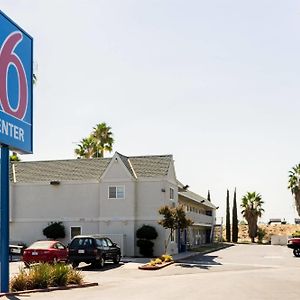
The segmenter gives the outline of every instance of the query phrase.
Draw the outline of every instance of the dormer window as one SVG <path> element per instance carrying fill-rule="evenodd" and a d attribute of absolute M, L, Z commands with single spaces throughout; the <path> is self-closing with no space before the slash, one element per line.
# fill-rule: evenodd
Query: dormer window
<path fill-rule="evenodd" d="M 109 192 L 108 190 L 109 198 L 110 199 L 124 199 L 125 197 L 125 187 L 123 186 L 109 186 Z"/>

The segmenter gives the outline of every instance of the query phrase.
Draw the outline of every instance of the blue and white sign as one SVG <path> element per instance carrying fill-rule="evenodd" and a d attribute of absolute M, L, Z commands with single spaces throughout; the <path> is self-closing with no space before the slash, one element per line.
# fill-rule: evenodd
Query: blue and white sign
<path fill-rule="evenodd" d="M 4 14 L 0 10 L 0 143 L 7 145 L 12 149 L 18 150 L 24 153 L 32 153 L 32 110 L 33 60 L 33 39 L 23 30 Z"/>

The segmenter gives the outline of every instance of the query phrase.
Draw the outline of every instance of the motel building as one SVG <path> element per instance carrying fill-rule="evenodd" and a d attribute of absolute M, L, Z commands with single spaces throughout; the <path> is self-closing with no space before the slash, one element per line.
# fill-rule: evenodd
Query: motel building
<path fill-rule="evenodd" d="M 164 244 L 169 235 L 169 230 L 164 229 L 158 222 L 162 217 L 158 212 L 160 207 L 166 205 L 174 206 L 183 205 L 185 209 L 187 217 L 193 220 L 194 224 L 189 228 L 173 236 L 166 252 L 173 254 L 210 242 L 213 238 L 216 212 L 216 208 L 210 201 L 191 191 L 177 179 L 172 155 L 125 156 L 116 152 L 111 158 L 78 159 L 30 162 L 11 162 L 10 171 L 10 213 L 9 217 L 10 235 L 10 240 L 29 244 L 35 241 L 45 239 L 42 230 L 51 222 L 59 221 L 64 223 L 66 231 L 66 237 L 62 241 L 67 244 L 75 235 L 84 234 L 98 234 L 108 236 L 122 247 L 122 256 L 139 256 L 139 249 L 136 245 L 136 232 L 143 224 L 154 226 L 158 233 L 158 237 L 154 241 L 154 255 L 161 255 L 164 251 Z"/>

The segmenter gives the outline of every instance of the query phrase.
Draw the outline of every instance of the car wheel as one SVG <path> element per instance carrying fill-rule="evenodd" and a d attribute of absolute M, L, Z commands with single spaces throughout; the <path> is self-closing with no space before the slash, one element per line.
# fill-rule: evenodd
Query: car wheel
<path fill-rule="evenodd" d="M 99 267 L 102 268 L 103 268 L 105 264 L 105 260 L 104 257 L 101 257 L 99 263 Z"/>
<path fill-rule="evenodd" d="M 300 257 L 300 248 L 296 248 L 298 249 L 294 249 L 293 252 L 294 256 L 299 257 Z"/>
<path fill-rule="evenodd" d="M 120 255 L 121 254 L 117 254 L 114 258 L 113 261 L 116 265 L 117 264 L 119 263 L 121 258 Z"/>
<path fill-rule="evenodd" d="M 53 259 L 53 264 L 57 264 L 58 262 L 58 260 L 55 256 Z"/>
<path fill-rule="evenodd" d="M 30 268 L 30 263 L 26 262 L 24 262 L 25 266 L 25 267 Z"/>
<path fill-rule="evenodd" d="M 77 268 L 79 264 L 79 262 L 74 261 L 71 263 L 73 268 Z"/>

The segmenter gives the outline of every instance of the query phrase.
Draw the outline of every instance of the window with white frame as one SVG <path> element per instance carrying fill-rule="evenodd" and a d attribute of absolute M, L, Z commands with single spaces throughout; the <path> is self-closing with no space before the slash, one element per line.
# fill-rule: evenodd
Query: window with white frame
<path fill-rule="evenodd" d="M 78 235 L 81 235 L 82 231 L 82 230 L 81 226 L 71 226 L 70 229 L 70 234 L 71 240 L 74 236 Z"/>
<path fill-rule="evenodd" d="M 174 200 L 174 189 L 172 188 L 170 188 L 170 200 Z"/>
<path fill-rule="evenodd" d="M 125 187 L 123 186 L 109 186 L 108 193 L 109 200 L 110 199 L 124 199 L 125 197 Z"/>

